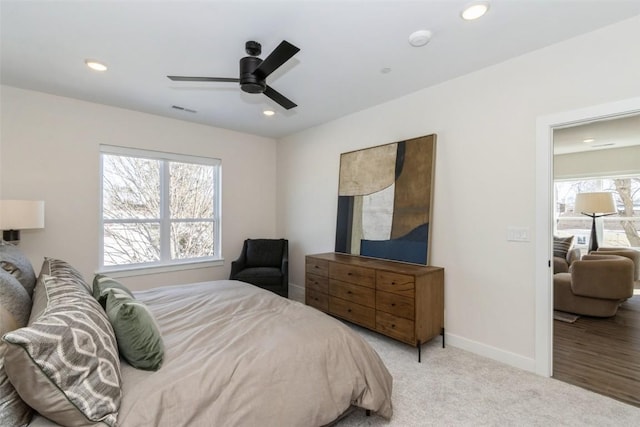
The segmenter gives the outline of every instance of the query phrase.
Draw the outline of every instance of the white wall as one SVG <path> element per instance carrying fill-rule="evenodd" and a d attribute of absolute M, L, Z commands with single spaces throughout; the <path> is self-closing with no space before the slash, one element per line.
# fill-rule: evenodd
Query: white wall
<path fill-rule="evenodd" d="M 20 246 L 29 257 L 38 273 L 44 255 L 69 261 L 91 281 L 98 264 L 99 212 L 99 143 L 211 157 L 222 159 L 222 194 L 223 198 L 222 247 L 225 264 L 221 266 L 121 279 L 134 290 L 162 285 L 228 278 L 230 262 L 239 255 L 243 240 L 248 237 L 275 237 L 275 204 L 276 144 L 275 140 L 56 96 L 6 86 L 2 86 L 1 106 L 2 110 L 0 137 L 2 153 L 0 168 L 0 198 L 45 200 L 45 229 L 23 231 Z"/>
<path fill-rule="evenodd" d="M 445 323 L 448 343 L 533 371 L 535 367 L 535 238 L 535 158 L 536 120 L 539 116 L 637 96 L 640 92 L 640 56 L 633 40 L 640 40 L 640 16 L 600 30 L 511 60 L 286 138 L 278 142 L 278 232 L 290 239 L 290 283 L 304 287 L 304 255 L 334 250 L 339 157 L 342 152 L 434 133 L 438 134 L 431 264 L 445 267 Z M 506 241 L 507 226 L 529 227 L 531 243 L 515 243 Z"/>

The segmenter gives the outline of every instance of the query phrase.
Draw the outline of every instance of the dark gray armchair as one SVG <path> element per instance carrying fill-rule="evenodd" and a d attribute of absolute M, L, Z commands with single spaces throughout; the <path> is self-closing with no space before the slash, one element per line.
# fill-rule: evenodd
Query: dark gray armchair
<path fill-rule="evenodd" d="M 288 297 L 288 240 L 284 239 L 248 239 L 244 241 L 242 252 L 237 260 L 232 261 L 230 279 L 250 283 L 273 292 L 286 298 Z"/>

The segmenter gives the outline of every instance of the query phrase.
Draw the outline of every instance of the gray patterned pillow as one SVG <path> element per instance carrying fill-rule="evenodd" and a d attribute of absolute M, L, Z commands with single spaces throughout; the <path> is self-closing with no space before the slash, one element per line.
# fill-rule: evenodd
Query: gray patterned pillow
<path fill-rule="evenodd" d="M 572 248 L 574 241 L 574 236 L 562 237 L 557 236 L 553 236 L 554 248 L 554 257 L 559 257 L 565 259 L 567 258 L 568 251 Z"/>
<path fill-rule="evenodd" d="M 18 280 L 12 275 L 0 268 L 0 337 L 6 333 L 25 326 L 28 319 L 31 303 L 28 293 Z M 32 409 L 22 400 L 9 380 L 4 368 L 4 355 L 7 344 L 0 340 L 0 426 L 26 426 L 31 421 Z"/>
<path fill-rule="evenodd" d="M 43 279 L 48 298 L 48 305 L 43 315 L 29 326 L 6 334 L 3 339 L 8 344 L 5 357 L 5 368 L 8 376 L 23 400 L 45 417 L 61 425 L 81 425 L 104 424 L 115 427 L 121 399 L 121 382 L 118 352 L 114 333 L 103 310 L 87 290 L 86 285 L 73 280 L 45 275 Z M 69 271 L 65 269 L 65 277 Z"/>
<path fill-rule="evenodd" d="M 61 279 L 74 284 L 91 294 L 92 290 L 90 286 L 86 282 L 81 274 L 72 266 L 68 263 L 64 261 L 53 258 L 46 257 L 44 262 L 48 267 L 51 276 Z M 43 270 L 45 267 L 43 264 Z"/>
<path fill-rule="evenodd" d="M 30 298 L 32 294 L 36 279 L 35 273 L 30 262 L 24 254 L 15 246 L 0 240 L 0 267 L 15 277 L 27 291 Z"/>

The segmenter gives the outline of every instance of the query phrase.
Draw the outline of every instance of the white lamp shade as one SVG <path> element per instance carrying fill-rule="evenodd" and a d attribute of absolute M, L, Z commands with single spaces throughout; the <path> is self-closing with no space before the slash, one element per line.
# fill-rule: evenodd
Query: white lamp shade
<path fill-rule="evenodd" d="M 0 230 L 12 230 L 31 229 L 44 228 L 44 201 L 16 200 L 0 200 Z"/>
<path fill-rule="evenodd" d="M 576 195 L 574 212 L 578 212 L 590 214 L 609 214 L 617 212 L 612 192 L 588 192 L 586 193 L 579 193 Z"/>

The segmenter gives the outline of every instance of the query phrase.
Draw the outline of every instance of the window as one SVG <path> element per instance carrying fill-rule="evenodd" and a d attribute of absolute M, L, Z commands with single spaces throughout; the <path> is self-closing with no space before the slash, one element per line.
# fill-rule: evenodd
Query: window
<path fill-rule="evenodd" d="M 578 180 L 555 181 L 555 232 L 560 235 L 576 235 L 575 245 L 583 249 L 583 254 L 587 251 L 592 223 L 592 218 L 574 211 L 575 195 L 581 192 L 612 191 L 617 209 L 617 214 L 597 219 L 598 239 L 599 246 L 608 247 L 627 247 L 640 248 L 640 176 L 636 176 L 601 178 L 586 178 Z"/>
<path fill-rule="evenodd" d="M 108 146 L 101 146 L 102 203 L 101 264 L 101 270 L 114 270 L 172 265 L 221 259 L 220 242 L 220 160 L 216 159 L 189 156 Z"/>

